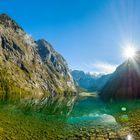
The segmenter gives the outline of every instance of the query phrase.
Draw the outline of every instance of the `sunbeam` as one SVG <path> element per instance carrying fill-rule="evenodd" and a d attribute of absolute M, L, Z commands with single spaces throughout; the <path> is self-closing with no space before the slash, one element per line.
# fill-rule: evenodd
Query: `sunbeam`
<path fill-rule="evenodd" d="M 129 47 L 124 48 L 123 53 L 124 57 L 127 59 L 131 58 L 131 59 L 135 57 L 136 51 L 135 47 L 131 46 L 127 46 Z"/>

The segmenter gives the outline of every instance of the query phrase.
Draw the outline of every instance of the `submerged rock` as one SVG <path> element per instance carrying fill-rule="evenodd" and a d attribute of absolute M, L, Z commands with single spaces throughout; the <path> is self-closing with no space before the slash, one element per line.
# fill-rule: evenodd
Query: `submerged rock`
<path fill-rule="evenodd" d="M 88 115 L 85 115 L 77 117 L 71 117 L 68 119 L 68 123 L 73 123 L 71 124 L 75 123 L 90 122 L 90 124 L 95 124 L 93 125 L 99 124 L 97 125 L 101 124 L 99 125 L 110 124 L 117 124 L 117 123 L 114 117 L 110 115 L 104 114 L 98 114 L 94 115 L 93 113 L 93 115 L 89 114 L 91 115 L 86 116 Z"/>

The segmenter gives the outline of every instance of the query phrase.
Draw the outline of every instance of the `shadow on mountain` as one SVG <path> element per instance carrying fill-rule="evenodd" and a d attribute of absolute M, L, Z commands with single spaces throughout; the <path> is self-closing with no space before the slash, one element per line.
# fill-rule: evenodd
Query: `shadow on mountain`
<path fill-rule="evenodd" d="M 133 59 L 129 59 L 124 62 L 124 63 L 120 65 L 112 75 L 109 80 L 102 89 L 100 93 L 100 97 L 104 100 L 109 101 L 116 101 L 130 99 L 139 99 L 140 97 L 140 71 L 139 73 L 140 67 L 140 52 L 137 52 L 134 58 Z"/>

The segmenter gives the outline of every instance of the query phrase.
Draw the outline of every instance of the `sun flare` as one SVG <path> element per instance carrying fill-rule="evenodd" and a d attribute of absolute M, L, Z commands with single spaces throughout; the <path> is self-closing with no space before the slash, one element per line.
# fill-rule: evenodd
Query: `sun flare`
<path fill-rule="evenodd" d="M 124 57 L 128 59 L 128 58 L 132 58 L 130 59 L 134 58 L 136 51 L 137 50 L 133 47 L 126 47 L 124 50 Z"/>

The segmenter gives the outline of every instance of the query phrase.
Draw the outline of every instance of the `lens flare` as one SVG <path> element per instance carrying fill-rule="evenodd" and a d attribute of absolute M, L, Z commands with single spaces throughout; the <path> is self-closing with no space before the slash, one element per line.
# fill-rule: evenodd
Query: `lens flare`
<path fill-rule="evenodd" d="M 128 59 L 128 58 L 132 58 L 130 59 L 134 58 L 136 51 L 137 50 L 133 47 L 127 47 L 125 48 L 124 49 L 124 57 Z"/>

